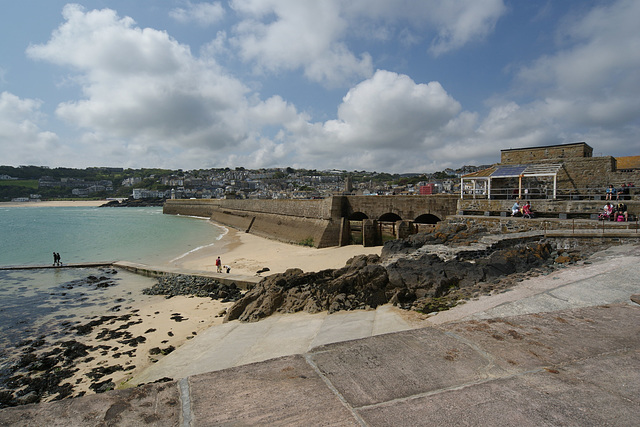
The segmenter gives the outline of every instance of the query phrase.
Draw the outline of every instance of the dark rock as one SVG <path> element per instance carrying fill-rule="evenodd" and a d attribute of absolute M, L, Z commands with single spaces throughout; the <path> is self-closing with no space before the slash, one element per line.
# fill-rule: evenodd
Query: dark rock
<path fill-rule="evenodd" d="M 162 207 L 165 201 L 163 198 L 153 199 L 137 199 L 129 198 L 129 199 L 121 201 L 120 202 L 116 200 L 110 201 L 104 204 L 100 205 L 100 207 Z"/>
<path fill-rule="evenodd" d="M 107 391 L 112 390 L 114 389 L 116 385 L 110 380 L 112 379 L 108 379 L 102 382 L 92 384 L 88 387 L 91 389 L 95 392 L 98 393 L 103 393 Z"/>
<path fill-rule="evenodd" d="M 109 375 L 115 372 L 124 370 L 121 365 L 114 365 L 107 367 L 97 367 L 92 369 L 89 373 L 85 374 L 87 377 L 93 380 L 101 378 L 106 375 Z"/>
<path fill-rule="evenodd" d="M 426 244 L 468 245 L 487 232 L 481 227 L 469 228 L 463 225 L 436 227 L 436 232 L 417 234 L 407 239 L 388 242 L 384 247 L 382 257 L 371 255 L 354 257 L 341 269 L 307 273 L 294 269 L 267 277 L 247 293 L 228 310 L 224 320 L 256 321 L 275 313 L 285 313 L 303 311 L 313 313 L 325 310 L 331 313 L 341 310 L 372 308 L 391 302 L 403 308 L 427 312 L 434 312 L 454 306 L 459 299 L 471 296 L 476 291 L 472 290 L 478 283 L 501 279 L 515 273 L 523 273 L 549 262 L 551 250 L 550 244 L 538 242 L 512 243 L 502 248 L 475 249 L 465 254 L 467 260 L 459 256 L 448 257 L 446 261 L 435 254 L 416 255 L 412 253 Z"/>
<path fill-rule="evenodd" d="M 158 278 L 158 282 L 153 286 L 143 290 L 143 294 L 154 295 L 164 295 L 168 298 L 179 295 L 190 295 L 198 297 L 208 297 L 213 299 L 217 299 L 231 301 L 237 301 L 242 295 L 241 290 L 234 284 L 229 285 L 223 284 L 212 278 L 194 276 L 170 274 L 166 274 Z"/>

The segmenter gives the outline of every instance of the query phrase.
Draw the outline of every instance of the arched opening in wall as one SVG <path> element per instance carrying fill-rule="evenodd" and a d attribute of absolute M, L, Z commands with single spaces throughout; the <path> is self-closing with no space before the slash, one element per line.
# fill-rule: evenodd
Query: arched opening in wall
<path fill-rule="evenodd" d="M 414 224 L 416 232 L 430 232 L 434 231 L 436 224 L 441 220 L 438 216 L 431 214 L 423 214 L 414 219 Z"/>
<path fill-rule="evenodd" d="M 394 213 L 389 212 L 380 216 L 378 220 L 379 234 L 383 244 L 387 241 L 395 239 L 396 233 L 396 222 L 403 220 L 400 216 Z"/>
<path fill-rule="evenodd" d="M 383 222 L 394 222 L 402 220 L 402 218 L 398 215 L 394 213 L 388 212 L 390 213 L 386 213 L 381 216 L 380 217 L 378 221 Z"/>
<path fill-rule="evenodd" d="M 365 213 L 361 212 L 353 212 L 348 218 L 350 230 L 350 244 L 363 245 L 363 220 L 368 219 L 368 217 Z"/>
<path fill-rule="evenodd" d="M 348 219 L 351 221 L 361 221 L 365 219 L 368 219 L 368 217 L 365 213 L 361 212 L 354 212 L 354 213 L 350 215 Z"/>

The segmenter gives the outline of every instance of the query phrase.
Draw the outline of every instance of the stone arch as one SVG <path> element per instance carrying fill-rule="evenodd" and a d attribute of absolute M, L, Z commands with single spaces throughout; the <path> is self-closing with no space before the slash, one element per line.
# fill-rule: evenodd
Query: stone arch
<path fill-rule="evenodd" d="M 365 219 L 369 219 L 369 218 L 365 213 L 361 212 L 354 212 L 347 218 L 351 221 L 361 221 Z"/>
<path fill-rule="evenodd" d="M 380 216 L 379 221 L 388 222 L 392 222 L 401 221 L 402 219 L 400 216 L 394 213 L 390 212 L 389 212 Z"/>
<path fill-rule="evenodd" d="M 431 214 L 423 214 L 414 219 L 414 223 L 425 224 L 435 224 L 441 220 L 438 216 Z"/>

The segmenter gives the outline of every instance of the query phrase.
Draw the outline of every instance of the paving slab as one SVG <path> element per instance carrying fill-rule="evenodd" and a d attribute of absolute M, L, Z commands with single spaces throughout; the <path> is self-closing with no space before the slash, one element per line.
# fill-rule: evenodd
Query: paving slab
<path fill-rule="evenodd" d="M 542 370 L 437 393 L 361 409 L 357 412 L 369 426 L 474 426 L 478 425 L 495 426 L 636 426 L 640 412 L 636 404 L 614 393 L 601 389 L 597 384 L 577 382 L 573 374 L 578 373 L 585 375 L 591 373 L 588 366 L 582 370 L 569 373 Z M 613 361 L 620 360 L 614 357 Z"/>
<path fill-rule="evenodd" d="M 324 381 L 305 360 L 303 356 L 287 356 L 279 359 L 196 376 L 189 379 L 191 397 L 192 426 L 228 425 L 331 426 L 355 426 L 360 425 L 354 415 L 327 386 Z"/>
<path fill-rule="evenodd" d="M 325 312 L 313 314 L 301 313 L 271 316 L 258 322 L 246 323 L 235 321 L 212 327 L 203 332 L 135 377 L 130 383 L 135 385 L 151 382 L 167 377 L 178 380 L 189 376 L 295 354 L 302 354 L 317 346 L 340 341 L 345 341 L 415 328 L 405 320 L 401 311 L 393 306 L 382 306 L 375 310 L 359 310 L 351 312 L 340 312 L 329 315 Z"/>
<path fill-rule="evenodd" d="M 474 344 L 494 356 L 497 364 L 506 371 L 515 372 L 562 364 L 566 361 L 628 348 L 627 346 L 640 347 L 640 309 L 627 304 L 619 304 L 572 310 L 565 310 L 548 314 L 536 314 L 477 321 L 473 320 L 444 326 L 448 332 L 465 340 L 472 340 Z M 628 339 L 636 336 L 635 342 Z"/>
<path fill-rule="evenodd" d="M 174 381 L 169 383 L 155 384 L 133 389 L 119 390 L 49 403 L 33 404 L 17 407 L 7 408 L 0 410 L 0 426 L 38 426 L 61 427 L 110 426 L 147 426 L 151 425 L 160 427 L 180 425 L 181 415 L 181 405 L 179 391 Z"/>

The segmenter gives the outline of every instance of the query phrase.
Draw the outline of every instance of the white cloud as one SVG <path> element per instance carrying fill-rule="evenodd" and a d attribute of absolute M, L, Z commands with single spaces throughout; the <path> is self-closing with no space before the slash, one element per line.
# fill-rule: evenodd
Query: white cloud
<path fill-rule="evenodd" d="M 412 33 L 421 33 L 425 30 L 432 35 L 429 50 L 435 56 L 460 48 L 470 42 L 481 40 L 492 32 L 497 22 L 508 10 L 502 0 L 463 0 L 452 2 L 436 0 L 424 0 L 417 2 L 410 0 L 397 0 L 392 2 L 385 0 L 353 0 L 345 3 L 345 9 L 348 14 L 356 19 L 361 16 L 378 23 L 385 32 L 389 32 L 389 26 L 396 27 L 395 32 L 401 37 L 414 40 L 417 36 Z"/>
<path fill-rule="evenodd" d="M 419 148 L 428 134 L 441 128 L 460 111 L 459 103 L 449 96 L 438 82 L 431 82 L 427 84 L 417 84 L 406 75 L 400 75 L 393 72 L 378 70 L 373 77 L 359 84 L 348 92 L 338 110 L 338 120 L 332 120 L 325 123 L 325 130 L 341 141 L 351 146 L 373 148 L 383 147 L 391 144 L 397 148 Z"/>
<path fill-rule="evenodd" d="M 45 119 L 40 112 L 42 101 L 30 99 L 22 99 L 8 92 L 1 92 L 0 97 L 0 156 L 3 164 L 11 165 L 50 164 L 52 159 L 58 158 L 60 145 L 57 135 L 51 132 L 41 130 L 39 123 Z"/>
<path fill-rule="evenodd" d="M 248 90 L 240 81 L 228 75 L 211 59 L 199 59 L 194 57 L 187 46 L 182 45 L 163 32 L 147 28 L 138 28 L 130 18 L 120 18 L 110 9 L 86 12 L 80 6 L 71 5 L 64 8 L 65 21 L 46 44 L 32 46 L 27 50 L 30 57 L 46 60 L 78 70 L 75 80 L 81 85 L 85 98 L 61 103 L 55 112 L 59 117 L 87 131 L 83 143 L 102 151 L 101 146 L 115 144 L 121 152 L 119 157 L 128 157 L 128 153 L 153 164 L 177 164 L 181 155 L 185 161 L 197 161 L 193 167 L 224 165 L 227 151 L 255 150 L 261 126 L 280 125 L 296 121 L 296 109 L 277 96 L 263 102 L 255 96 L 247 99 Z"/>
<path fill-rule="evenodd" d="M 521 87 L 526 87 L 531 92 L 545 97 L 544 102 L 539 104 L 535 113 L 550 117 L 559 122 L 565 121 L 567 127 L 614 128 L 631 125 L 636 127 L 640 125 L 640 57 L 637 53 L 640 42 L 640 34 L 637 30 L 637 18 L 640 14 L 640 3 L 632 0 L 620 0 L 591 10 L 584 15 L 575 17 L 564 25 L 557 36 L 562 42 L 561 49 L 555 54 L 541 57 L 530 65 L 519 70 L 516 83 Z"/>
<path fill-rule="evenodd" d="M 347 29 L 347 23 L 340 13 L 340 3 L 335 0 L 328 0 L 320 2 L 307 2 L 295 0 L 234 0 L 230 6 L 244 19 L 235 27 L 235 35 L 230 40 L 239 50 L 240 55 L 244 60 L 255 63 L 258 71 L 277 72 L 281 70 L 293 70 L 301 68 L 310 80 L 332 86 L 337 86 L 356 78 L 361 78 L 370 75 L 372 70 L 371 57 L 364 52 L 359 58 L 350 51 L 342 41 Z"/>
<path fill-rule="evenodd" d="M 234 0 L 230 6 L 243 19 L 235 28 L 234 35 L 230 40 L 245 61 L 254 63 L 258 71 L 276 72 L 301 68 L 309 80 L 321 83 L 330 87 L 343 85 L 357 79 L 370 76 L 372 72 L 372 58 L 368 52 L 353 53 L 346 40 L 351 36 L 388 40 L 395 36 L 404 42 L 417 39 L 410 30 L 428 28 L 433 36 L 430 51 L 436 56 L 484 37 L 492 31 L 496 22 L 506 11 L 502 0 L 467 0 L 455 2 L 444 2 L 433 0 L 418 2 L 408 0 L 393 2 L 382 0 L 326 0 L 319 2 L 292 0 Z"/>
<path fill-rule="evenodd" d="M 392 171 L 413 170 L 424 171 L 432 150 L 438 149 L 442 145 L 450 123 L 458 118 L 461 108 L 460 104 L 444 90 L 440 83 L 417 84 L 407 76 L 379 69 L 372 77 L 358 84 L 347 93 L 338 109 L 338 119 L 312 124 L 298 128 L 292 140 L 298 164 L 306 166 L 320 163 L 325 158 L 333 158 L 332 168 L 360 169 Z"/>
<path fill-rule="evenodd" d="M 202 26 L 206 26 L 214 24 L 220 21 L 224 18 L 225 12 L 224 8 L 220 2 L 207 3 L 207 2 L 193 4 L 193 3 L 187 0 L 187 6 L 184 8 L 175 8 L 170 11 L 169 16 L 179 22 L 184 24 L 194 22 Z"/>

